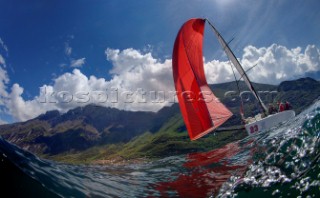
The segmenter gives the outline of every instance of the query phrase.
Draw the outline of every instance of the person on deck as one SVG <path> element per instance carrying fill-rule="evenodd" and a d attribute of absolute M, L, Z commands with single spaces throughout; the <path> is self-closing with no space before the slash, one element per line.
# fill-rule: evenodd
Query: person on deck
<path fill-rule="evenodd" d="M 269 116 L 270 115 L 276 113 L 277 113 L 277 111 L 275 107 L 271 104 L 269 104 L 268 111 Z"/>
<path fill-rule="evenodd" d="M 287 101 L 286 100 L 285 106 L 285 110 L 288 110 L 292 109 L 292 108 L 291 104 Z"/>
<path fill-rule="evenodd" d="M 285 105 L 281 102 L 278 101 L 277 105 L 278 103 L 278 112 L 281 112 L 285 110 Z"/>

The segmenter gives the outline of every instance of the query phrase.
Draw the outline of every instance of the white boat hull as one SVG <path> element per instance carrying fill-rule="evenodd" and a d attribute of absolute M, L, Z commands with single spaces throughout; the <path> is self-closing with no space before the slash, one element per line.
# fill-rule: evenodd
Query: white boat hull
<path fill-rule="evenodd" d="M 248 135 L 252 135 L 257 133 L 265 131 L 275 126 L 280 123 L 288 120 L 294 117 L 295 117 L 295 112 L 292 110 L 287 110 L 285 111 L 270 115 L 269 116 L 253 122 L 245 125 L 246 130 L 248 133 Z"/>

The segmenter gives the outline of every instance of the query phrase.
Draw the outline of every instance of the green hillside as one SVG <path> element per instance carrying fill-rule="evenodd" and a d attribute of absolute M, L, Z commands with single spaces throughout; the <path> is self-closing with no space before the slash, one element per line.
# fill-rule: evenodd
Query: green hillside
<path fill-rule="evenodd" d="M 195 141 L 190 141 L 187 131 L 180 131 L 180 129 L 184 124 L 180 115 L 176 115 L 169 120 L 158 132 L 154 133 L 147 132 L 133 139 L 127 143 L 98 146 L 91 148 L 83 152 L 75 153 L 65 153 L 51 157 L 51 159 L 72 163 L 99 163 L 110 162 L 121 163 L 127 160 L 138 159 L 152 159 L 175 155 L 204 151 L 208 151 L 222 146 L 228 143 L 245 138 L 247 133 L 244 130 L 219 132 L 213 133 Z"/>

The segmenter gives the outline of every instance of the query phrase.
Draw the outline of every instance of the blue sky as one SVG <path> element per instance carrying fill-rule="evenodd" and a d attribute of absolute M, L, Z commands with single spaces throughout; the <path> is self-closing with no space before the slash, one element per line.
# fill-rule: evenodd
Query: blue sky
<path fill-rule="evenodd" d="M 21 1 L 1 0 L 0 5 L 0 37 L 1 41 L 0 50 L 0 65 L 2 69 L 0 75 L 0 91 L 2 95 L 0 105 L 0 122 L 11 122 L 29 119 L 47 110 L 58 109 L 63 112 L 78 105 L 50 105 L 34 110 L 34 106 L 38 106 L 35 99 L 41 96 L 40 88 L 45 86 L 57 91 L 62 89 L 79 90 L 79 84 L 87 86 L 86 90 L 93 91 L 93 81 L 97 87 L 120 85 L 129 90 L 136 88 L 140 85 L 145 89 L 161 89 L 172 86 L 172 77 L 170 73 L 170 63 L 173 44 L 176 34 L 183 23 L 190 18 L 199 17 L 210 19 L 220 31 L 227 41 L 234 38 L 231 45 L 235 53 L 242 61 L 245 67 L 249 67 L 253 59 L 260 62 L 268 71 L 261 69 L 261 77 L 253 77 L 253 81 L 278 83 L 284 80 L 288 80 L 308 75 L 319 79 L 319 69 L 320 1 L 316 0 L 303 1 L 299 0 L 266 0 L 262 1 L 248 0 L 241 1 L 231 0 L 196 0 L 192 1 L 172 0 L 141 0 L 137 1 L 111 0 L 44 1 L 40 0 Z M 207 64 L 212 66 L 219 63 L 218 69 L 208 69 L 209 82 L 230 81 L 229 70 L 224 71 L 225 57 L 211 30 L 207 28 L 205 33 L 204 54 Z M 142 82 L 133 80 L 132 70 L 136 71 L 136 76 L 155 79 L 157 86 L 150 83 L 145 88 Z M 157 110 L 163 106 L 158 105 L 156 109 L 142 106 L 133 108 L 126 106 L 114 106 L 119 108 L 131 110 Z M 271 56 L 276 57 L 277 62 L 286 65 L 280 68 L 267 59 Z M 294 71 L 289 65 L 292 61 L 291 57 L 296 63 Z M 75 77 L 78 83 L 74 86 L 70 80 Z M 90 80 L 90 76 L 100 80 Z M 161 72 L 156 68 L 162 68 Z"/>

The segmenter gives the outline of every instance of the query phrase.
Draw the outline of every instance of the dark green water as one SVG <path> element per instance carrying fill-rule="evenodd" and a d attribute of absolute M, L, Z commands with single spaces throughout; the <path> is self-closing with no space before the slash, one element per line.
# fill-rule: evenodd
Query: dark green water
<path fill-rule="evenodd" d="M 293 119 L 264 133 L 258 134 L 205 153 L 193 153 L 186 155 L 170 157 L 144 164 L 129 164 L 125 166 L 74 166 L 40 159 L 29 153 L 24 151 L 0 138 L 0 173 L 2 182 L 1 197 L 144 197 L 273 197 L 317 197 L 320 193 L 320 102 L 318 101 Z"/>

